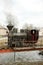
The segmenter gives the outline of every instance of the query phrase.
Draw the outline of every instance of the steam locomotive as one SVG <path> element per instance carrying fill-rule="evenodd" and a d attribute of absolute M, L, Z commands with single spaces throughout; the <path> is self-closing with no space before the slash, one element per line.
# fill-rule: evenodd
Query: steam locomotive
<path fill-rule="evenodd" d="M 12 42 L 11 40 L 12 43 L 9 45 L 12 47 L 16 47 L 14 46 L 19 47 L 26 47 L 31 45 L 31 46 L 36 44 L 38 40 L 39 36 L 39 30 L 35 29 L 27 30 L 22 30 L 24 29 L 20 30 L 20 33 L 13 33 L 11 38 Z"/>

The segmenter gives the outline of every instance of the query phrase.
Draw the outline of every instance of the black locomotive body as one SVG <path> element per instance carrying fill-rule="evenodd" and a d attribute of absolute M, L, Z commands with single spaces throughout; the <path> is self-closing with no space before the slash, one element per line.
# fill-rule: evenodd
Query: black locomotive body
<path fill-rule="evenodd" d="M 11 40 L 12 38 L 12 45 L 10 46 L 15 47 L 15 46 L 18 47 L 24 47 L 25 46 L 26 47 L 31 45 L 29 44 L 34 45 L 36 43 L 37 43 L 39 36 L 39 30 L 34 29 L 30 30 L 21 30 L 24 32 L 16 33 L 13 34 Z"/>

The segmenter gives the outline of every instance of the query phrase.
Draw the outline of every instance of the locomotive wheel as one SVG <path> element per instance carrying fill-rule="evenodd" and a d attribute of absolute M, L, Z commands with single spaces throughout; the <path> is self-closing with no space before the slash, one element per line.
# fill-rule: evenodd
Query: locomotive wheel
<path fill-rule="evenodd" d="M 21 42 L 16 42 L 15 45 L 17 47 L 23 47 L 23 43 Z"/>

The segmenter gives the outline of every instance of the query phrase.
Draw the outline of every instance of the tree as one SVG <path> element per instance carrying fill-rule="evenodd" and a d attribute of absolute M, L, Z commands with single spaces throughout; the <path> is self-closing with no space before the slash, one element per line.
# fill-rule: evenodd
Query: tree
<path fill-rule="evenodd" d="M 28 23 L 25 23 L 23 27 L 23 28 L 28 30 L 33 28 L 32 24 L 29 25 Z"/>

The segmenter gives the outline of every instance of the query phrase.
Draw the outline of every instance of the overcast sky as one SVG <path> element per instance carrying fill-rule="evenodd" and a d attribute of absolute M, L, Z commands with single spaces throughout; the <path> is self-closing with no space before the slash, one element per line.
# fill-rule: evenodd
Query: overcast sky
<path fill-rule="evenodd" d="M 11 13 L 14 17 L 16 17 L 18 22 L 18 26 L 19 28 L 22 27 L 23 24 L 25 23 L 32 24 L 37 27 L 43 27 L 43 0 L 0 0 L 0 24 L 2 25 L 6 25 L 6 15 L 7 13 Z"/>

